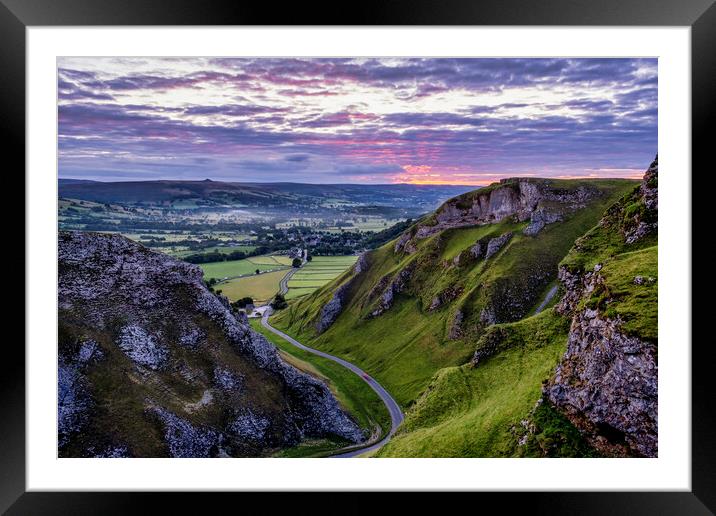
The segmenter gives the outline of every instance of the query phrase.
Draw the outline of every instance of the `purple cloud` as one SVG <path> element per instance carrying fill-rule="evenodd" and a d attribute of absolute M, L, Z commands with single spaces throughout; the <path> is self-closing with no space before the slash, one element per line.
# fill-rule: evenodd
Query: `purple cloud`
<path fill-rule="evenodd" d="M 234 180 L 337 182 L 365 181 L 382 182 L 422 180 L 482 183 L 484 178 L 523 174 L 555 176 L 593 174 L 596 169 L 622 170 L 624 175 L 636 175 L 656 152 L 658 84 L 655 59 L 243 59 L 72 59 L 58 69 L 59 172 L 61 177 L 111 178 L 206 178 Z"/>

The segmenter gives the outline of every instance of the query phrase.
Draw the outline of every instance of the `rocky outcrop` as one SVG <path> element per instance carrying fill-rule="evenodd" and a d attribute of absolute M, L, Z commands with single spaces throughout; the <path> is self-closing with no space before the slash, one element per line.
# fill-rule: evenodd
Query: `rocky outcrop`
<path fill-rule="evenodd" d="M 428 310 L 432 311 L 437 309 L 451 302 L 461 295 L 464 290 L 462 286 L 458 285 L 454 285 L 445 289 L 438 294 L 432 298 L 431 303 Z"/>
<path fill-rule="evenodd" d="M 480 240 L 471 247 L 469 251 L 470 255 L 473 259 L 480 259 L 485 257 L 487 249 L 487 244 L 484 240 Z"/>
<path fill-rule="evenodd" d="M 631 219 L 625 228 L 625 241 L 630 244 L 638 241 L 648 235 L 657 231 L 658 225 L 658 155 L 646 172 L 639 188 L 640 201 L 630 206 L 633 213 L 624 214 L 627 216 L 631 215 Z"/>
<path fill-rule="evenodd" d="M 315 325 L 316 331 L 319 334 L 324 332 L 333 324 L 344 308 L 350 290 L 358 277 L 360 277 L 361 273 L 367 269 L 369 264 L 366 253 L 361 254 L 351 270 L 351 277 L 344 283 L 335 290 L 330 300 L 322 307 Z"/>
<path fill-rule="evenodd" d="M 488 242 L 485 255 L 485 259 L 488 259 L 494 255 L 501 250 L 504 246 L 513 236 L 512 232 L 508 232 L 500 236 L 492 239 Z"/>
<path fill-rule="evenodd" d="M 545 389 L 545 394 L 553 405 L 561 409 L 570 420 L 582 430 L 590 444 L 603 453 L 612 456 L 640 456 L 653 457 L 657 455 L 658 435 L 657 411 L 658 403 L 658 381 L 656 357 L 656 345 L 634 337 L 628 337 L 620 329 L 619 321 L 606 318 L 596 310 L 586 309 L 575 314 L 570 329 L 567 351 L 558 365 L 555 375 Z"/>
<path fill-rule="evenodd" d="M 410 254 L 416 250 L 415 241 L 426 238 L 445 229 L 493 223 L 510 218 L 519 222 L 531 220 L 524 232 L 532 237 L 547 225 L 563 219 L 564 214 L 577 210 L 600 194 L 598 189 L 589 185 L 581 185 L 573 189 L 561 188 L 553 181 L 541 179 L 519 178 L 509 178 L 479 190 L 462 195 L 448 201 L 437 210 L 434 218 L 405 233 L 397 240 L 394 248 L 395 252 L 403 251 Z"/>
<path fill-rule="evenodd" d="M 324 305 L 320 312 L 316 325 L 316 330 L 318 334 L 322 333 L 332 325 L 340 314 L 344 306 L 348 290 L 350 287 L 350 282 L 349 282 L 342 285 L 335 290 L 329 302 Z"/>
<path fill-rule="evenodd" d="M 394 275 L 384 277 L 374 288 L 373 296 L 378 290 L 382 290 L 376 306 L 370 314 L 371 318 L 379 316 L 392 307 L 395 296 L 405 290 L 415 267 L 414 262 L 412 262 Z"/>
<path fill-rule="evenodd" d="M 555 308 L 560 313 L 571 318 L 567 349 L 559 364 L 553 377 L 544 386 L 544 396 L 579 429 L 587 441 L 604 455 L 656 457 L 658 452 L 658 387 L 657 342 L 625 332 L 619 313 L 603 308 L 616 300 L 610 299 L 602 263 L 598 263 L 589 270 L 561 266 L 558 274 L 566 293 Z M 624 240 L 622 252 L 630 253 L 633 244 L 656 231 L 657 209 L 657 185 L 658 163 L 654 160 L 636 193 L 626 197 L 608 210 L 598 227 L 600 231 L 618 235 Z M 576 256 L 586 252 L 585 247 L 598 254 L 599 250 L 578 243 L 575 247 Z M 650 281 L 636 275 L 633 284 L 640 285 Z M 602 299 L 606 296 L 605 300 L 595 303 L 591 297 Z"/>
<path fill-rule="evenodd" d="M 543 208 L 539 208 L 532 212 L 529 225 L 523 230 L 523 234 L 530 236 L 534 236 L 540 232 L 545 226 L 562 220 L 562 215 L 558 212 L 547 210 Z"/>
<path fill-rule="evenodd" d="M 464 318 L 464 313 L 462 309 L 458 309 L 453 316 L 452 320 L 451 320 L 448 332 L 448 340 L 457 340 L 463 336 L 463 330 L 462 325 Z"/>
<path fill-rule="evenodd" d="M 151 251 L 120 236 L 75 232 L 59 233 L 59 320 L 60 324 L 59 403 L 61 453 L 71 456 L 88 456 L 96 449 L 125 449 L 130 457 L 145 445 L 134 441 L 129 429 L 141 425 L 161 427 L 165 452 L 156 448 L 150 453 L 180 457 L 261 454 L 264 449 L 295 445 L 306 437 L 338 436 L 356 443 L 364 438 L 360 430 L 341 408 L 325 384 L 282 361 L 276 347 L 251 329 L 246 318 L 239 318 L 205 287 L 200 268 Z M 248 440 L 228 422 L 249 413 L 256 414 L 268 422 L 262 438 Z M 112 435 L 102 433 L 91 406 L 105 406 L 100 414 L 131 425 L 112 433 L 125 436 L 128 442 L 117 442 Z M 131 410 L 144 405 L 144 412 L 111 414 L 111 410 Z M 104 384 L 111 379 L 115 386 L 108 390 Z M 122 403 L 113 403 L 114 396 L 122 395 Z"/>

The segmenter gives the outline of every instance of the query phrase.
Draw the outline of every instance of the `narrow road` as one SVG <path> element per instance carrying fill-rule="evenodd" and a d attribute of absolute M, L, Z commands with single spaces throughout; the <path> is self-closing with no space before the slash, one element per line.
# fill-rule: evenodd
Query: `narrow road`
<path fill-rule="evenodd" d="M 540 304 L 537 309 L 536 308 L 535 314 L 537 314 L 544 310 L 544 309 L 548 303 L 549 303 L 556 293 L 558 289 L 558 285 L 555 285 L 550 289 L 545 297 L 545 298 Z"/>
<path fill-rule="evenodd" d="M 288 271 L 286 275 L 280 280 L 279 287 L 279 293 L 282 295 L 286 295 L 288 291 L 288 282 L 293 275 L 299 269 L 293 268 Z"/>
<path fill-rule="evenodd" d="M 289 287 L 288 286 L 288 282 L 298 269 L 297 267 L 292 267 L 284 277 L 280 280 L 279 289 L 279 293 L 282 295 L 286 295 L 288 291 Z M 306 263 L 307 253 L 307 249 L 303 249 L 301 254 L 302 266 Z"/>
<path fill-rule="evenodd" d="M 388 410 L 391 418 L 391 428 L 389 433 L 380 441 L 369 446 L 359 445 L 354 449 L 331 456 L 341 458 L 355 457 L 366 452 L 380 448 L 386 444 L 402 422 L 404 418 L 403 414 L 398 404 L 388 392 L 374 379 L 368 375 L 361 369 L 355 365 L 347 361 L 319 350 L 305 346 L 288 335 L 270 325 L 268 319 L 272 311 L 269 307 L 263 313 L 261 321 L 262 325 L 270 331 L 286 340 L 291 344 L 303 350 L 336 362 L 350 370 L 359 376 L 376 392 L 383 402 Z"/>

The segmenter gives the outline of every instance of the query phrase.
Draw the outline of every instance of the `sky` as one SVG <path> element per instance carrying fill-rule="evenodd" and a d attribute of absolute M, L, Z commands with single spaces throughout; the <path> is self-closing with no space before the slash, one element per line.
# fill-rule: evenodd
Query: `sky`
<path fill-rule="evenodd" d="M 485 185 L 505 177 L 641 177 L 657 151 L 657 59 L 359 58 L 114 58 L 59 58 L 58 63 L 58 177 L 113 181 L 167 179 L 254 182 L 461 184 Z"/>

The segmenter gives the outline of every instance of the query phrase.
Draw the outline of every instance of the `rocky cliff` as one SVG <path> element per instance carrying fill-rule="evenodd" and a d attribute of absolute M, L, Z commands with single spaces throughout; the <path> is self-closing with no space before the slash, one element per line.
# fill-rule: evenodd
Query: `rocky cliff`
<path fill-rule="evenodd" d="M 508 178 L 484 188 L 457 197 L 446 202 L 431 216 L 414 227 L 412 231 L 401 236 L 395 244 L 395 250 L 411 253 L 416 249 L 414 240 L 424 239 L 445 229 L 494 223 L 509 219 L 519 222 L 530 221 L 523 230 L 526 235 L 534 236 L 547 225 L 562 220 L 565 215 L 585 206 L 589 201 L 600 195 L 599 188 L 588 183 L 575 184 L 543 179 L 521 178 Z"/>
<path fill-rule="evenodd" d="M 544 390 L 546 398 L 573 423 L 596 449 L 608 456 L 657 456 L 658 442 L 657 291 L 657 278 L 658 161 L 654 160 L 645 174 L 642 184 L 609 209 L 597 227 L 576 242 L 575 247 L 560 266 L 559 276 L 566 293 L 557 307 L 558 312 L 572 318 L 566 352 Z"/>
<path fill-rule="evenodd" d="M 120 236 L 62 231 L 59 236 L 59 397 L 58 404 L 60 456 L 156 456 L 197 457 L 265 455 L 276 449 L 291 446 L 308 437 L 329 437 L 350 442 L 362 441 L 363 435 L 323 383 L 283 362 L 274 346 L 250 328 L 248 321 L 234 314 L 223 300 L 206 290 L 200 268 L 151 251 Z"/>

